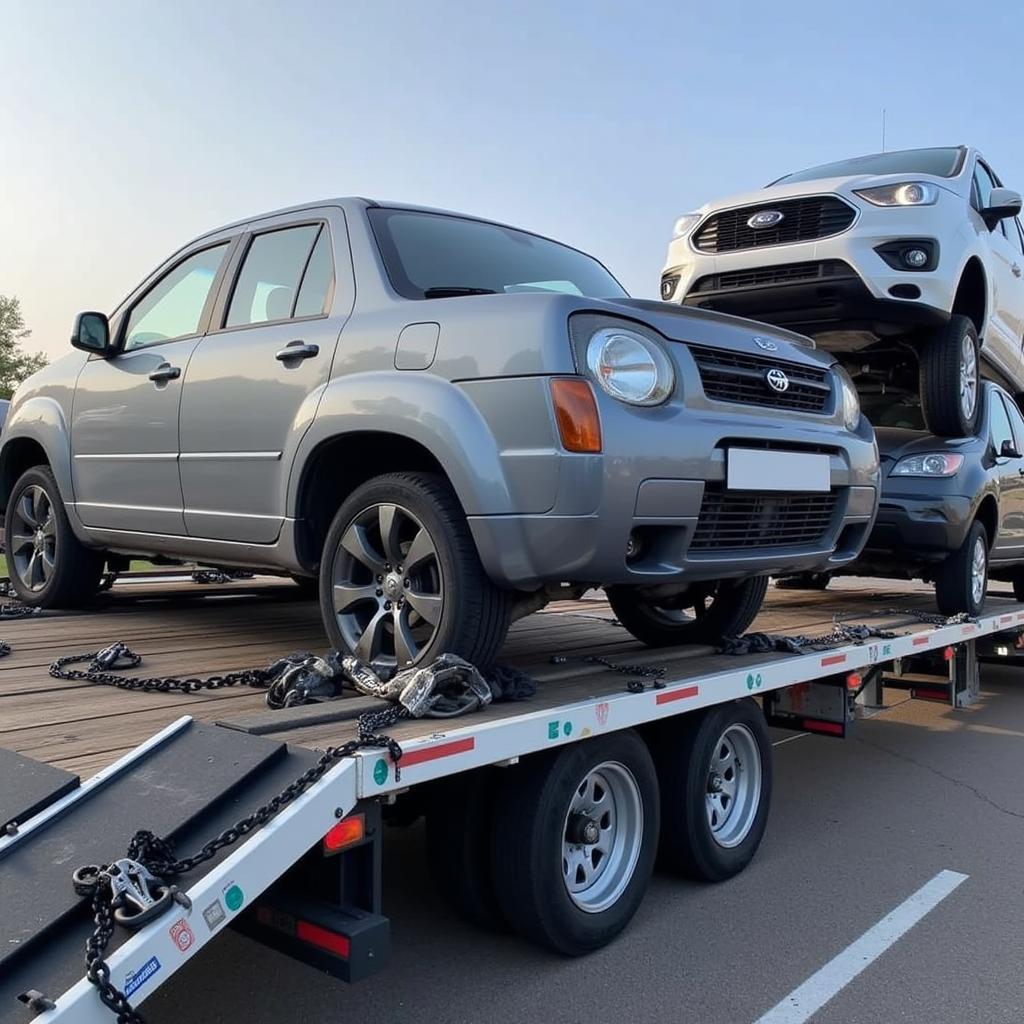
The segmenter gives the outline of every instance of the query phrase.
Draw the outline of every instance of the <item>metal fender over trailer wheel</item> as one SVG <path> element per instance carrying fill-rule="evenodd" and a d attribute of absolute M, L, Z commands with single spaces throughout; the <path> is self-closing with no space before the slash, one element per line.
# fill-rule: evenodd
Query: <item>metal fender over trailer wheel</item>
<path fill-rule="evenodd" d="M 653 739 L 652 748 L 661 790 L 661 862 L 667 867 L 702 881 L 719 882 L 739 873 L 750 863 L 759 846 L 767 824 L 772 786 L 771 746 L 763 713 L 755 701 L 748 699 L 692 713 L 662 724 Z"/>
<path fill-rule="evenodd" d="M 654 765 L 645 743 L 631 730 L 563 748 L 554 754 L 532 757 L 506 774 L 498 794 L 492 838 L 494 881 L 498 901 L 508 922 L 525 937 L 572 957 L 605 946 L 628 924 L 644 896 L 655 861 L 659 824 L 658 785 Z"/>

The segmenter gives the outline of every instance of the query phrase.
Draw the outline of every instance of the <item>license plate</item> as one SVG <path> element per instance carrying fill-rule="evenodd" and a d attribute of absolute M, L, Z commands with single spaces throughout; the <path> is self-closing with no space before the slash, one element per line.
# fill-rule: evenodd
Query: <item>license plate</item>
<path fill-rule="evenodd" d="M 730 448 L 727 453 L 727 466 L 726 487 L 731 490 L 825 492 L 830 491 L 830 457 L 824 454 Z"/>

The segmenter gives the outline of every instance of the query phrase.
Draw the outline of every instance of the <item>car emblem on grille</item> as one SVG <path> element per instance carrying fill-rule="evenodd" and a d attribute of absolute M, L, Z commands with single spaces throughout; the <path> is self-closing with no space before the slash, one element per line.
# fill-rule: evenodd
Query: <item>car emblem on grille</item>
<path fill-rule="evenodd" d="M 778 393 L 782 393 L 789 389 L 789 379 L 785 372 L 778 368 L 771 368 L 765 372 L 765 379 L 766 383 L 770 389 Z"/>
<path fill-rule="evenodd" d="M 747 221 L 747 226 L 754 230 L 764 229 L 778 225 L 784 219 L 785 214 L 778 210 L 761 210 L 752 215 Z"/>
<path fill-rule="evenodd" d="M 778 350 L 778 345 L 774 342 L 760 336 L 754 336 L 753 339 L 754 342 L 761 350 L 773 352 Z"/>

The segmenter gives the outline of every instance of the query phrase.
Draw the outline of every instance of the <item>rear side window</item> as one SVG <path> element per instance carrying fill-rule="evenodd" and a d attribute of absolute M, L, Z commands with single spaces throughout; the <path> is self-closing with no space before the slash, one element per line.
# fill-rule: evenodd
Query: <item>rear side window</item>
<path fill-rule="evenodd" d="M 139 300 L 132 309 L 126 326 L 124 351 L 197 333 L 210 291 L 228 246 L 226 242 L 189 256 L 170 271 Z"/>
<path fill-rule="evenodd" d="M 251 241 L 235 285 L 227 315 L 226 326 L 231 327 L 286 320 L 296 315 L 295 310 L 303 280 L 322 226 L 314 224 L 272 231 L 257 235 Z M 318 312 L 322 312 L 322 298 Z"/>

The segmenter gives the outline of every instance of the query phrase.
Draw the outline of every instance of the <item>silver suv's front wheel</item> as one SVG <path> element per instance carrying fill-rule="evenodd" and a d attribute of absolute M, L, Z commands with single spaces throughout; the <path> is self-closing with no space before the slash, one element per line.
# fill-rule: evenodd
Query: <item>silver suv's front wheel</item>
<path fill-rule="evenodd" d="M 325 625 L 333 645 L 384 671 L 402 669 L 445 653 L 455 653 L 481 668 L 491 664 L 504 639 L 509 623 L 509 597 L 489 580 L 480 562 L 461 508 L 447 481 L 437 475 L 422 473 L 393 473 L 374 478 L 356 489 L 338 510 L 325 543 L 321 569 L 320 596 Z"/>
<path fill-rule="evenodd" d="M 958 437 L 971 435 L 976 428 L 979 417 L 980 378 L 978 337 L 973 323 L 965 316 L 953 315 L 947 324 L 928 340 L 920 358 L 920 389 L 924 418 L 930 431 L 939 436 Z"/>

